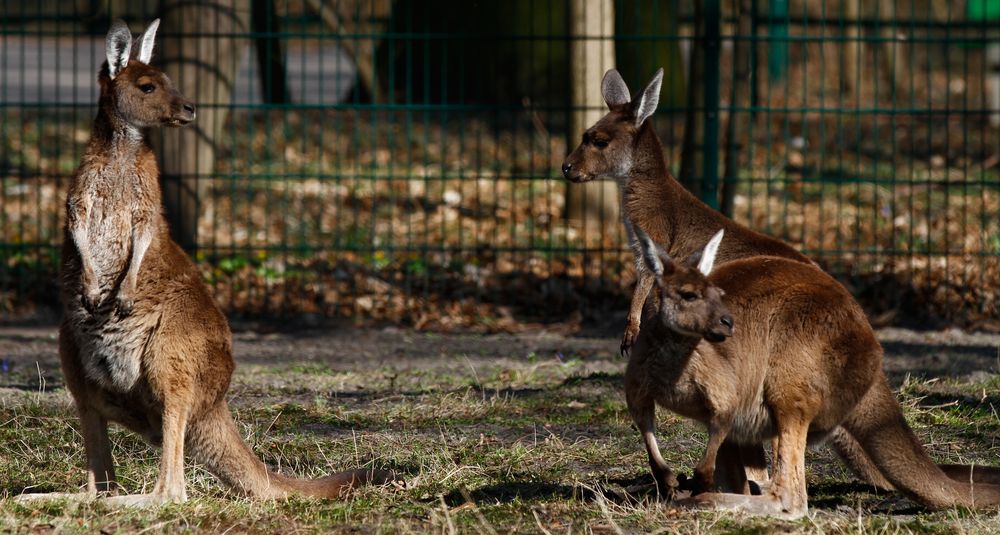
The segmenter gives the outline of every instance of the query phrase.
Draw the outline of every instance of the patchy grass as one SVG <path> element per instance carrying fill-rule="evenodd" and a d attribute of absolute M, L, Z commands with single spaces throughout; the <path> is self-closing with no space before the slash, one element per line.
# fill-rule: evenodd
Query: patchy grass
<path fill-rule="evenodd" d="M 543 335 L 445 337 L 404 331 L 350 331 L 331 334 L 237 335 L 238 366 L 229 398 L 245 439 L 267 463 L 283 472 L 309 478 L 360 465 L 395 469 L 407 475 L 408 489 L 365 488 L 345 501 L 290 500 L 254 502 L 227 494 L 215 478 L 193 464 L 187 470 L 189 502 L 153 509 L 112 508 L 102 503 L 21 504 L 10 498 L 23 491 L 74 491 L 84 482 L 82 445 L 71 401 L 61 382 L 52 335 L 0 335 L 0 353 L 8 362 L 0 390 L 0 532 L 220 532 L 281 533 L 373 532 L 594 533 L 608 532 L 749 533 L 796 532 L 855 533 L 996 533 L 1000 528 L 998 511 L 925 511 L 896 494 L 877 493 L 855 481 L 823 446 L 809 454 L 810 517 L 793 523 L 734 514 L 682 511 L 659 504 L 646 495 L 627 500 L 624 488 L 651 483 L 641 442 L 628 416 L 621 390 L 622 361 L 613 357 L 618 341 Z M 996 464 L 1000 455 L 996 359 L 998 336 L 982 342 L 887 344 L 888 368 L 897 370 L 904 363 L 929 369 L 919 356 L 929 352 L 946 361 L 950 352 L 972 354 L 962 370 L 945 368 L 916 378 L 892 374 L 909 420 L 937 461 Z M 157 475 L 158 452 L 124 430 L 112 428 L 112 441 L 120 481 L 129 492 L 149 491 Z M 658 428 L 666 460 L 680 470 L 690 471 L 706 440 L 701 427 L 661 410 Z"/>

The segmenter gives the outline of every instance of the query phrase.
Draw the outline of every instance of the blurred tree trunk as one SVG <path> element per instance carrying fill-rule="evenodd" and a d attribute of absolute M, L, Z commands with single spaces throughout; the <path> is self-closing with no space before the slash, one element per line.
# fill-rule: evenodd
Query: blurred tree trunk
<path fill-rule="evenodd" d="M 686 101 L 685 81 L 687 74 L 686 59 L 690 49 L 685 39 L 627 39 L 615 39 L 615 66 L 626 82 L 638 86 L 632 89 L 638 90 L 642 84 L 647 83 L 658 68 L 663 68 L 664 72 L 659 103 L 660 108 L 682 109 Z M 616 36 L 642 35 L 685 36 L 687 30 L 680 23 L 685 8 L 672 2 L 663 2 L 659 0 L 635 0 L 622 6 L 614 15 Z M 672 131 L 672 123 L 675 119 L 674 112 L 658 113 L 656 123 L 658 132 Z M 682 42 L 687 48 L 682 51 Z"/>
<path fill-rule="evenodd" d="M 318 14 L 329 30 L 337 35 L 348 34 L 367 34 L 376 35 L 386 30 L 392 11 L 392 0 L 306 0 L 306 5 Z M 376 103 L 383 101 L 382 89 L 378 79 L 376 65 L 376 52 L 381 39 L 371 37 L 338 40 L 338 44 L 353 60 L 356 67 L 361 91 L 367 95 L 369 101 Z"/>
<path fill-rule="evenodd" d="M 899 10 L 895 3 L 887 4 L 885 7 L 890 13 L 882 13 L 882 2 L 875 2 L 875 19 L 880 21 L 879 35 L 880 39 L 879 44 L 881 52 L 881 60 L 880 64 L 882 77 L 890 92 L 887 99 L 895 99 L 901 97 L 900 90 L 906 90 L 908 86 L 905 82 L 909 75 L 909 67 L 906 62 L 904 50 L 905 40 L 900 38 L 895 22 L 897 17 L 905 19 L 907 15 Z M 883 23 L 885 19 L 889 20 Z"/>
<path fill-rule="evenodd" d="M 285 104 L 290 102 L 284 49 L 281 37 L 272 36 L 280 30 L 277 12 L 274 0 L 252 0 L 252 11 L 251 24 L 252 32 L 259 35 L 264 34 L 271 34 L 271 36 L 255 38 L 255 44 L 263 101 L 269 104 Z"/>
<path fill-rule="evenodd" d="M 740 108 L 747 108 L 750 102 L 751 77 L 756 74 L 750 72 L 751 42 L 746 38 L 752 35 L 753 28 L 752 19 L 752 0 L 737 0 L 738 15 L 736 34 L 738 38 L 733 41 L 733 76 L 730 91 L 730 109 L 726 130 L 726 148 L 725 152 L 721 210 L 728 218 L 733 216 L 736 183 L 740 167 L 740 155 L 743 148 L 747 146 L 747 136 L 746 121 L 742 119 L 748 112 L 739 111 Z"/>
<path fill-rule="evenodd" d="M 159 63 L 181 92 L 197 104 L 197 120 L 189 126 L 178 129 L 159 129 L 153 139 L 160 162 L 164 202 L 174 238 L 186 249 L 191 250 L 196 246 L 199 214 L 199 200 L 214 170 L 217 143 L 228 111 L 239 63 L 246 49 L 247 39 L 239 35 L 250 31 L 250 0 L 214 0 L 210 2 L 188 2 L 184 0 L 163 0 L 161 7 L 163 32 L 158 49 Z"/>
<path fill-rule="evenodd" d="M 701 198 L 701 177 L 703 176 L 705 115 L 703 109 L 705 105 L 704 60 L 704 11 L 703 0 L 697 0 L 693 2 L 694 10 L 694 23 L 695 31 L 690 55 L 684 135 L 682 145 L 681 162 L 678 179 L 686 189 Z"/>
<path fill-rule="evenodd" d="M 842 7 L 842 15 L 846 29 L 842 46 L 841 63 L 841 92 L 858 94 L 863 73 L 860 63 L 862 42 L 861 37 L 861 27 L 858 23 L 859 15 L 859 6 L 860 0 L 844 0 Z"/>
<path fill-rule="evenodd" d="M 592 125 L 604 115 L 606 110 L 601 91 L 601 83 L 604 73 L 615 65 L 614 40 L 614 11 L 613 0 L 570 0 L 570 86 L 572 111 L 570 115 L 568 143 L 570 150 L 578 145 L 582 132 Z M 582 184 L 567 184 L 567 206 L 569 218 L 583 222 L 590 226 L 604 224 L 617 224 L 620 214 L 620 203 L 615 182 L 600 180 Z"/>

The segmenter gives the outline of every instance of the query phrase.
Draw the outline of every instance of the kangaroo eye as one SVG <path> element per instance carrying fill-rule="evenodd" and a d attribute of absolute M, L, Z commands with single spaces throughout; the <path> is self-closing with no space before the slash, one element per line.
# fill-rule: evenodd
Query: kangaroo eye
<path fill-rule="evenodd" d="M 680 296 L 683 300 L 688 301 L 693 301 L 697 299 L 698 298 L 698 294 L 693 292 L 680 292 Z"/>
<path fill-rule="evenodd" d="M 155 86 L 152 84 L 146 83 L 148 84 L 143 84 L 139 86 L 139 89 L 145 93 L 149 94 L 155 90 Z"/>
<path fill-rule="evenodd" d="M 606 148 L 609 145 L 609 141 L 605 140 L 595 140 L 593 143 L 594 146 L 600 149 Z"/>

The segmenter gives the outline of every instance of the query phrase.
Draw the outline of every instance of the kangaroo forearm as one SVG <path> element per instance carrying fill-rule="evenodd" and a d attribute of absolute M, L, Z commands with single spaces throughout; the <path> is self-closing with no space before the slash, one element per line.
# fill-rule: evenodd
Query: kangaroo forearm
<path fill-rule="evenodd" d="M 639 278 L 632 299 L 625 329 L 622 339 L 621 348 L 621 352 L 623 356 L 627 355 L 638 336 L 641 320 L 641 312 L 644 304 L 650 292 L 655 279 L 652 274 L 644 271 L 639 271 Z"/>
<path fill-rule="evenodd" d="M 630 325 L 634 324 L 637 329 L 640 324 L 643 306 L 651 291 L 656 277 L 651 273 L 644 271 L 639 273 L 638 278 L 631 302 L 628 317 L 628 321 Z"/>
<path fill-rule="evenodd" d="M 84 281 L 88 283 L 95 283 L 97 280 L 97 274 L 94 266 L 92 254 L 87 236 L 87 231 L 86 218 L 78 219 L 71 224 L 71 236 L 76 247 L 80 258 L 81 268 L 83 273 Z"/>
<path fill-rule="evenodd" d="M 136 225 L 133 230 L 132 237 L 132 253 L 129 264 L 127 275 L 125 280 L 129 290 L 134 290 L 141 265 L 151 243 L 153 235 L 151 225 L 145 223 Z"/>

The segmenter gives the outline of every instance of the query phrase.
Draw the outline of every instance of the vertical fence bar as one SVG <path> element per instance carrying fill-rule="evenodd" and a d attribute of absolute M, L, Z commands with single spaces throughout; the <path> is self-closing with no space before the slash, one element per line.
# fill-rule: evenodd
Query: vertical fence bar
<path fill-rule="evenodd" d="M 789 0 L 769 0 L 768 17 L 768 33 L 771 38 L 768 49 L 768 74 L 772 81 L 782 80 L 785 76 L 788 66 L 789 44 L 788 40 L 789 30 Z"/>
<path fill-rule="evenodd" d="M 704 46 L 705 105 L 703 169 L 701 198 L 710 206 L 717 209 L 719 205 L 718 194 L 719 171 L 718 166 L 720 142 L 719 138 L 720 74 L 720 55 L 721 41 L 720 32 L 721 12 L 719 0 L 706 0 L 704 6 L 705 25 Z"/>

